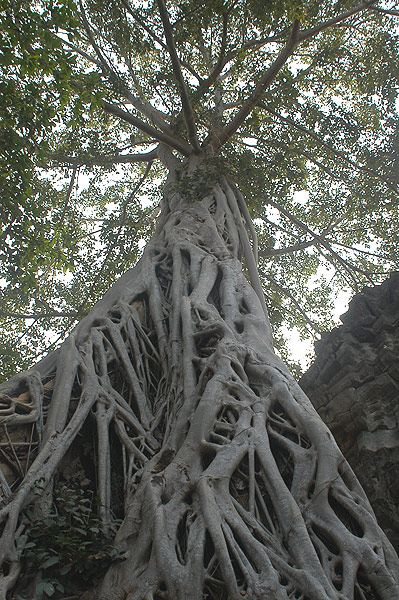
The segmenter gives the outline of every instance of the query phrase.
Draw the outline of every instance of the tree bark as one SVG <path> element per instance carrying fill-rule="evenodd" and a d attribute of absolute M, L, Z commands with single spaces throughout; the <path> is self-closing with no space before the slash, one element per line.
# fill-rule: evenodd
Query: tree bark
<path fill-rule="evenodd" d="M 123 519 L 114 544 L 127 552 L 125 561 L 110 568 L 98 589 L 84 593 L 85 600 L 229 599 L 388 600 L 399 598 L 399 561 L 377 522 L 368 501 L 330 433 L 273 349 L 272 337 L 246 225 L 248 220 L 239 191 L 223 177 L 202 200 L 188 201 L 179 190 L 178 177 L 172 167 L 158 229 L 137 266 L 117 283 L 56 353 L 2 387 L 1 412 L 4 433 L 2 439 L 10 442 L 3 479 L 4 503 L 0 516 L 3 525 L 0 555 L 4 575 L 0 582 L 0 599 L 14 588 L 21 568 L 15 543 L 21 510 L 37 496 L 36 481 L 42 480 L 48 491 L 39 504 L 48 505 L 57 472 L 61 476 L 69 457 L 79 455 L 79 436 L 88 424 L 96 431 L 91 473 L 100 501 L 103 526 L 110 526 L 114 512 L 123 511 Z M 122 503 L 113 482 L 118 475 L 122 483 Z M 244 261 L 249 280 L 242 271 Z"/>

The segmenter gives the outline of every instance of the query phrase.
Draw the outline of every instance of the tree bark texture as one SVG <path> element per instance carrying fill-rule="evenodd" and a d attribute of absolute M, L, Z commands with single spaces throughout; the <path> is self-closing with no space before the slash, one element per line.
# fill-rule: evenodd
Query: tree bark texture
<path fill-rule="evenodd" d="M 340 452 L 332 436 L 273 349 L 271 333 L 256 268 L 256 243 L 248 240 L 249 216 L 239 190 L 222 178 L 207 196 L 195 202 L 185 201 L 171 175 L 158 228 L 138 265 L 117 283 L 57 352 L 1 388 L 3 498 L 0 556 L 3 567 L 0 598 L 8 598 L 21 570 L 15 539 L 21 533 L 20 512 L 32 500 L 45 512 L 56 481 L 71 460 L 84 462 L 79 453 L 85 428 L 94 430 L 93 465 L 83 467 L 95 483 L 104 527 L 110 524 L 113 513 L 123 511 L 123 519 L 114 544 L 126 551 L 126 560 L 110 568 L 97 590 L 85 592 L 84 599 L 118 600 L 228 600 L 266 598 L 272 600 L 392 600 L 399 597 L 399 563 L 393 549 L 376 522 L 368 500 Z M 48 490 L 38 499 L 36 481 Z"/>

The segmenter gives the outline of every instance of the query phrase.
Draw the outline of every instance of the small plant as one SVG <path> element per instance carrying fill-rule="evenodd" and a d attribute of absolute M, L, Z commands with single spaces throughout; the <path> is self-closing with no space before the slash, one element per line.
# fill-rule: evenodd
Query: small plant
<path fill-rule="evenodd" d="M 63 486 L 56 491 L 52 508 L 44 518 L 37 518 L 31 505 L 24 511 L 25 533 L 17 540 L 22 552 L 22 563 L 25 581 L 36 579 L 35 597 L 56 599 L 94 587 L 99 581 L 108 567 L 113 563 L 124 559 L 123 553 L 112 545 L 112 541 L 105 531 L 97 512 L 97 503 L 92 492 L 74 487 Z"/>
<path fill-rule="evenodd" d="M 218 162 L 206 157 L 191 174 L 187 174 L 183 173 L 180 180 L 176 186 L 176 190 L 185 201 L 189 203 L 201 200 L 209 194 L 210 194 L 215 184 L 220 180 L 221 173 Z"/>

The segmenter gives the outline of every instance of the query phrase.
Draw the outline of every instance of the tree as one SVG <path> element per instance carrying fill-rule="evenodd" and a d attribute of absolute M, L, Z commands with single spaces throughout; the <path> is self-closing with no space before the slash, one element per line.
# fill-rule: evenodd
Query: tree
<path fill-rule="evenodd" d="M 4 12 L 4 89 L 11 100 L 4 111 L 2 138 L 11 141 L 5 171 L 4 250 L 10 259 L 5 276 L 10 285 L 3 314 L 12 319 L 27 315 L 74 319 L 84 314 L 96 284 L 115 263 L 123 239 L 122 268 L 138 251 L 127 237 L 142 226 L 154 232 L 135 268 L 128 270 L 80 322 L 60 348 L 1 386 L 3 490 L 0 597 L 65 597 L 65 593 L 103 599 L 217 598 L 390 599 L 399 597 L 398 559 L 375 519 L 367 499 L 330 434 L 274 350 L 262 284 L 268 282 L 298 308 L 300 304 L 277 276 L 285 266 L 288 281 L 298 277 L 300 289 L 324 259 L 334 262 L 342 278 L 358 283 L 372 278 L 373 271 L 396 264 L 397 175 L 395 169 L 397 68 L 391 60 L 397 46 L 396 9 L 375 3 L 227 2 L 121 2 L 15 3 Z M 116 164 L 128 165 L 128 176 L 136 175 L 132 190 L 123 182 L 73 196 L 78 171 L 84 167 L 112 169 Z M 55 269 L 71 269 L 75 261 L 80 282 L 55 314 L 53 301 L 69 288 L 64 282 L 44 286 L 43 311 L 37 313 L 32 293 Z M 100 220 L 108 245 L 95 280 L 84 281 L 93 266 L 84 221 Z M 140 188 L 153 172 L 152 186 L 165 174 L 160 213 L 154 229 L 154 214 L 133 204 Z M 100 581 L 88 584 L 78 562 L 63 550 L 66 542 L 77 547 L 86 565 L 109 558 Z M 65 189 L 55 189 L 42 169 L 58 164 L 72 172 Z M 42 531 L 54 531 L 60 550 L 31 557 Z M 110 534 L 117 528 L 114 551 L 100 553 L 87 532 Z M 308 206 L 295 206 L 292 192 L 306 182 L 311 194 Z M 76 511 L 76 498 L 84 508 L 89 494 L 98 498 L 97 514 Z M 77 539 L 57 530 L 55 513 L 63 524 L 69 515 Z M 105 204 L 122 196 L 117 219 L 107 218 Z M 34 229 L 39 244 L 18 255 Z M 79 203 L 99 209 L 96 215 L 79 212 Z M 47 231 L 40 206 L 52 217 Z M 73 233 L 85 241 L 75 251 Z M 285 258 L 295 252 L 295 270 Z M 337 247 L 352 251 L 351 258 L 336 251 Z M 280 219 L 270 217 L 270 208 L 279 211 Z M 279 320 L 277 297 L 273 315 Z M 305 324 L 313 320 L 301 310 Z M 24 305 L 29 312 L 13 312 Z"/>

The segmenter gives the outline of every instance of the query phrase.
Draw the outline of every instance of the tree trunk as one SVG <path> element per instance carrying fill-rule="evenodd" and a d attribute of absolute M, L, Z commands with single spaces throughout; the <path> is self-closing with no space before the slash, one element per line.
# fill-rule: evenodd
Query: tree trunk
<path fill-rule="evenodd" d="M 126 551 L 126 560 L 110 568 L 97 590 L 86 592 L 84 598 L 92 600 L 228 599 L 391 600 L 399 597 L 399 561 L 374 517 L 368 501 L 326 427 L 273 350 L 271 334 L 256 268 L 256 257 L 248 238 L 249 218 L 241 195 L 227 180 L 221 179 L 204 199 L 188 203 L 175 180 L 168 183 L 160 223 L 140 262 L 117 283 L 54 355 L 3 386 L 2 407 L 4 437 L 10 443 L 9 464 L 16 455 L 20 466 L 2 479 L 6 504 L 0 514 L 3 525 L 1 548 L 4 576 L 0 581 L 1 599 L 14 587 L 21 568 L 15 543 L 21 509 L 35 498 L 35 482 L 42 480 L 48 491 L 39 502 L 45 511 L 57 473 L 61 474 L 70 460 L 80 460 L 79 437 L 89 424 L 96 429 L 93 465 L 84 471 L 95 483 L 104 525 L 109 526 L 113 513 L 123 510 L 124 519 L 114 542 Z M 242 274 L 242 257 L 251 282 Z M 118 492 L 118 476 L 123 490 Z"/>

